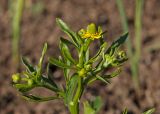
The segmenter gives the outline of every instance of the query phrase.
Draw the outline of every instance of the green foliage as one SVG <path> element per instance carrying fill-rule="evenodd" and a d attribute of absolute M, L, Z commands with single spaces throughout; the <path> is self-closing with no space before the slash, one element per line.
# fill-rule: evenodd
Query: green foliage
<path fill-rule="evenodd" d="M 10 5 L 11 9 L 10 7 L 11 11 L 10 11 L 12 18 L 12 55 L 13 63 L 14 63 L 16 67 L 20 67 L 18 66 L 19 64 L 20 55 L 19 52 L 19 45 L 21 33 L 21 23 L 22 17 L 24 6 L 24 4 L 25 0 L 16 0 L 13 2 L 14 1 L 10 1 Z"/>
<path fill-rule="evenodd" d="M 108 84 L 110 79 L 115 77 L 120 73 L 122 64 L 127 60 L 127 56 L 124 51 L 120 51 L 120 47 L 125 41 L 127 39 L 128 33 L 127 33 L 120 37 L 115 41 L 108 47 L 106 41 L 105 43 L 102 37 L 103 33 L 100 27 L 97 28 L 94 24 L 89 25 L 87 29 L 90 34 L 90 38 L 89 36 L 85 37 L 80 35 L 79 32 L 75 32 L 70 29 L 65 22 L 57 18 L 57 23 L 60 27 L 62 31 L 66 33 L 69 36 L 70 40 L 61 37 L 60 40 L 59 47 L 61 52 L 61 56 L 57 59 L 50 57 L 46 70 L 46 74 L 42 72 L 46 69 L 43 67 L 43 62 L 47 49 L 47 45 L 45 42 L 42 52 L 38 65 L 34 66 L 30 64 L 26 58 L 22 57 L 22 61 L 25 67 L 26 67 L 26 71 L 21 72 L 23 73 L 14 74 L 12 78 L 13 78 L 13 84 L 26 100 L 35 101 L 39 102 L 52 100 L 57 99 L 62 99 L 69 110 L 73 114 L 79 114 L 79 104 L 81 100 L 81 96 L 82 96 L 85 89 L 88 85 L 98 80 Z M 88 102 L 88 101 L 84 103 L 84 114 L 96 114 L 100 109 L 102 105 L 100 97 L 97 97 L 94 101 Z M 65 81 L 65 85 L 61 86 L 56 83 L 52 78 L 52 74 L 49 67 L 53 65 L 62 69 L 64 74 Z M 34 89 L 36 87 L 43 87 L 52 91 L 57 94 L 53 96 L 45 97 L 29 94 L 30 90 Z M 94 40 L 100 40 L 100 47 L 98 52 L 92 57 L 90 57 L 89 49 L 90 45 Z M 79 58 L 74 58 L 69 48 L 69 44 L 75 47 L 78 54 L 77 57 Z M 103 70 L 108 68 L 113 68 L 116 70 L 106 74 Z M 99 37 L 95 36 L 98 34 Z"/>
<path fill-rule="evenodd" d="M 136 89 L 138 86 L 138 90 L 140 85 L 138 74 L 139 70 L 139 64 L 141 53 L 141 39 L 142 35 L 141 37 L 142 27 L 142 18 L 143 12 L 142 14 L 143 8 L 144 0 L 135 0 L 135 28 L 134 26 L 135 32 L 135 39 L 133 41 L 135 44 L 135 48 L 134 46 L 135 50 L 134 51 L 132 50 L 133 46 L 131 42 L 130 38 L 128 38 L 127 43 L 128 52 L 127 52 L 130 59 L 130 63 L 131 67 L 132 76 Z M 127 21 L 127 18 L 125 9 L 123 5 L 123 1 L 121 0 L 116 0 L 116 1 L 120 15 L 121 19 L 121 21 L 123 28 L 124 32 L 130 31 L 129 30 L 129 25 Z"/>
<path fill-rule="evenodd" d="M 143 114 L 154 114 L 152 113 L 156 110 L 153 108 L 149 110 L 144 112 Z"/>
<path fill-rule="evenodd" d="M 97 114 L 98 110 L 99 111 L 102 106 L 102 101 L 101 97 L 97 96 L 94 100 L 89 102 L 87 101 L 86 101 L 83 103 L 84 107 L 84 114 Z"/>
<path fill-rule="evenodd" d="M 143 114 L 154 114 L 152 113 L 156 110 L 153 108 L 151 109 L 150 109 L 142 113 Z M 123 112 L 123 114 L 128 114 L 128 112 L 126 108 Z"/>

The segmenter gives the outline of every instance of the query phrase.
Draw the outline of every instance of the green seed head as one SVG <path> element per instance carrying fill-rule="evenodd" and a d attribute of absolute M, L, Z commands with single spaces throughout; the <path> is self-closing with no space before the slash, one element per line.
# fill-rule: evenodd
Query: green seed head
<path fill-rule="evenodd" d="M 91 34 L 95 34 L 97 31 L 96 25 L 93 23 L 92 23 L 88 25 L 87 28 L 87 32 L 89 32 Z"/>
<path fill-rule="evenodd" d="M 17 74 L 13 74 L 12 76 L 12 80 L 14 83 L 18 83 L 21 79 L 20 74 L 18 72 Z"/>

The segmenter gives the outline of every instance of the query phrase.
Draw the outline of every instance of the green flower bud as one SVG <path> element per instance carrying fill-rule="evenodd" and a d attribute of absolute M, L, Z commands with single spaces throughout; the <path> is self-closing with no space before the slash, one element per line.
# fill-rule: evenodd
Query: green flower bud
<path fill-rule="evenodd" d="M 105 67 L 110 66 L 108 65 L 112 64 L 115 59 L 109 55 L 107 55 L 109 54 L 105 55 L 105 61 L 103 65 Z"/>
<path fill-rule="evenodd" d="M 28 79 L 27 81 L 29 86 L 32 86 L 34 82 L 32 79 Z"/>
<path fill-rule="evenodd" d="M 80 77 L 84 77 L 86 73 L 86 71 L 83 67 L 78 73 Z"/>
<path fill-rule="evenodd" d="M 118 57 L 122 59 L 127 58 L 127 56 L 126 52 L 122 51 L 121 51 L 118 53 Z"/>
<path fill-rule="evenodd" d="M 87 28 L 87 32 L 91 34 L 95 34 L 97 31 L 96 25 L 93 23 L 92 23 L 88 25 Z"/>
<path fill-rule="evenodd" d="M 12 80 L 15 84 L 16 83 L 20 82 L 21 78 L 19 73 L 15 74 L 13 74 L 12 76 Z"/>
<path fill-rule="evenodd" d="M 85 65 L 85 67 L 86 71 L 90 71 L 92 68 L 91 64 L 89 64 Z"/>
<path fill-rule="evenodd" d="M 80 36 L 86 33 L 87 32 L 83 29 L 81 29 L 78 33 Z"/>

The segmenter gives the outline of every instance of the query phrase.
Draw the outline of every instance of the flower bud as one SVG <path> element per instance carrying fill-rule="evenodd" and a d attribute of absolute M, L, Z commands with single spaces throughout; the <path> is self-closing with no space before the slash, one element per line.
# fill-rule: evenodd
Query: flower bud
<path fill-rule="evenodd" d="M 86 71 L 90 71 L 92 68 L 91 64 L 89 64 L 85 65 L 85 67 Z"/>
<path fill-rule="evenodd" d="M 12 76 L 12 80 L 14 83 L 18 83 L 21 79 L 20 74 L 18 72 L 17 74 L 13 74 Z"/>
<path fill-rule="evenodd" d="M 91 34 L 95 34 L 97 31 L 96 25 L 93 23 L 92 23 L 88 25 L 87 28 L 87 32 Z"/>
<path fill-rule="evenodd" d="M 121 50 L 118 54 L 118 57 L 121 59 L 123 59 L 127 57 L 127 56 L 126 52 L 122 51 Z"/>
<path fill-rule="evenodd" d="M 86 73 L 86 71 L 83 67 L 78 73 L 80 77 L 84 77 Z"/>
<path fill-rule="evenodd" d="M 29 86 L 32 86 L 34 82 L 32 79 L 28 79 L 27 81 Z"/>
<path fill-rule="evenodd" d="M 112 64 L 115 59 L 116 58 L 114 58 L 109 55 L 105 55 L 105 61 L 103 65 L 105 67 L 110 66 L 108 65 Z"/>

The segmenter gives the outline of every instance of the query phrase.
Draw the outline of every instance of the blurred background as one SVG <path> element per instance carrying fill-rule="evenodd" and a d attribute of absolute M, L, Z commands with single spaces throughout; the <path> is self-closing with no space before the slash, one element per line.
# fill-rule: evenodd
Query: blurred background
<path fill-rule="evenodd" d="M 98 95 L 102 97 L 104 104 L 99 114 L 121 114 L 123 109 L 127 106 L 129 113 L 127 114 L 139 114 L 144 111 L 153 107 L 155 107 L 157 111 L 153 114 L 160 114 L 160 0 L 24 0 L 0 0 L 0 114 L 69 114 L 62 101 L 57 100 L 43 103 L 38 103 L 28 102 L 21 98 L 17 91 L 12 86 L 11 74 L 22 71 L 23 67 L 19 67 L 23 64 L 18 60 L 20 56 L 28 57 L 33 64 L 37 64 L 38 61 L 41 54 L 41 50 L 44 42 L 47 42 L 49 46 L 47 56 L 57 56 L 60 54 L 58 44 L 60 36 L 65 36 L 56 25 L 55 19 L 58 17 L 62 18 L 67 23 L 68 23 L 73 30 L 77 31 L 84 27 L 91 22 L 95 23 L 102 26 L 104 30 L 108 30 L 104 37 L 107 42 L 110 43 L 125 32 L 129 31 L 129 40 L 123 48 L 128 51 L 129 56 L 129 60 L 125 65 L 122 72 L 119 77 L 112 79 L 111 84 L 108 85 L 98 82 L 86 89 L 83 99 L 91 99 Z M 53 78 L 59 83 L 63 83 L 63 78 L 62 71 L 55 68 Z M 34 91 L 38 92 L 41 95 L 47 95 L 52 93 L 39 89 Z M 94 53 L 98 48 L 98 43 L 92 49 Z M 45 61 L 44 67 L 46 67 L 47 59 Z"/>

